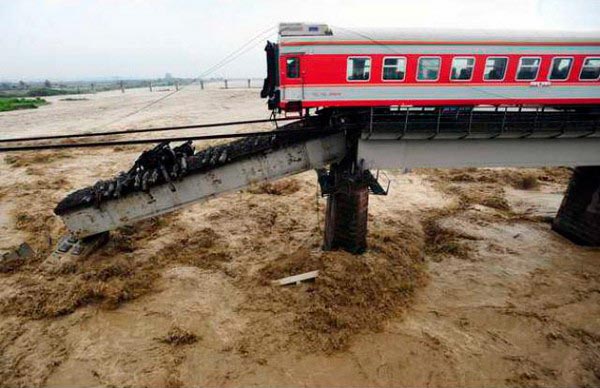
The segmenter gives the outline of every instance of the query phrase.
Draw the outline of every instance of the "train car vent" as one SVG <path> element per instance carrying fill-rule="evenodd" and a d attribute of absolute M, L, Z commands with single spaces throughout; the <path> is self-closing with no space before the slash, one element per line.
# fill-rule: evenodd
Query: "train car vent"
<path fill-rule="evenodd" d="M 281 23 L 279 26 L 279 32 L 280 36 L 321 36 L 332 35 L 331 29 L 325 24 L 317 24 L 295 23 Z"/>

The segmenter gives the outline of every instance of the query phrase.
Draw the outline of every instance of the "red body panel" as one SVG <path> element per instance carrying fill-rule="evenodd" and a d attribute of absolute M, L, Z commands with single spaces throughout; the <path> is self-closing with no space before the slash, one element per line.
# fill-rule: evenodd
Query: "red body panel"
<path fill-rule="evenodd" d="M 473 84 L 484 84 L 488 86 L 499 85 L 527 85 L 531 82 L 536 81 L 540 82 L 547 81 L 552 58 L 559 56 L 575 58 L 568 80 L 553 80 L 552 82 L 560 83 L 577 82 L 577 84 L 588 84 L 598 86 L 597 81 L 585 82 L 578 80 L 586 55 L 550 55 L 546 54 L 540 55 L 535 54 L 519 55 L 460 55 L 444 54 L 434 55 L 408 54 L 395 56 L 407 58 L 406 76 L 404 81 L 383 81 L 381 77 L 382 73 L 383 58 L 393 56 L 377 54 L 368 55 L 372 60 L 370 81 L 346 81 L 346 74 L 347 58 L 352 56 L 365 57 L 365 54 L 348 55 L 343 53 L 334 55 L 289 55 L 281 56 L 280 68 L 285 70 L 286 58 L 291 57 L 300 57 L 301 63 L 301 79 L 291 79 L 286 77 L 285 71 L 281 72 L 281 85 L 334 85 L 338 86 L 362 84 L 373 85 L 387 85 L 412 84 L 420 86 L 444 84 L 448 85 Z M 418 57 L 440 57 L 442 61 L 439 81 L 416 81 Z M 473 77 L 470 81 L 451 81 L 450 76 L 453 57 L 475 57 L 475 65 Z M 503 81 L 483 81 L 483 73 L 486 57 L 508 57 L 508 67 Z M 542 58 L 540 69 L 536 80 L 519 81 L 515 78 L 520 57 L 538 57 Z"/>
<path fill-rule="evenodd" d="M 463 87 L 484 87 L 489 88 L 505 86 L 532 88 L 532 82 L 550 83 L 541 87 L 564 86 L 600 88 L 600 81 L 580 81 L 579 77 L 585 58 L 599 56 L 594 54 L 586 55 L 578 54 L 574 55 L 564 54 L 557 50 L 556 54 L 537 54 L 533 51 L 525 54 L 409 54 L 352 54 L 352 43 L 347 44 L 348 53 L 340 54 L 288 54 L 280 56 L 280 87 L 318 87 L 322 88 L 331 87 L 369 88 L 374 87 Z M 401 99 L 397 100 L 363 99 L 342 100 L 333 98 L 318 101 L 302 100 L 302 107 L 355 106 L 383 106 L 394 105 L 431 106 L 448 105 L 452 106 L 463 105 L 574 105 L 585 104 L 600 105 L 600 100 L 595 93 L 591 99 L 587 94 L 581 97 L 575 96 L 568 98 L 506 98 L 492 96 L 488 99 L 453 98 L 449 99 Z M 347 58 L 354 57 L 371 57 L 371 75 L 369 81 L 347 81 L 346 76 Z M 419 57 L 441 57 L 440 75 L 438 81 L 416 81 L 417 65 Z M 390 57 L 406 57 L 406 72 L 405 79 L 401 81 L 382 80 L 383 58 Z M 476 59 L 472 79 L 468 81 L 450 81 L 452 62 L 454 57 L 471 57 Z M 508 64 L 504 79 L 500 81 L 483 81 L 483 75 L 486 57 L 508 57 Z M 520 57 L 541 57 L 541 65 L 536 79 L 523 81 L 515 80 Z M 552 59 L 556 57 L 574 58 L 571 70 L 566 80 L 548 80 Z M 285 70 L 288 57 L 300 58 L 301 77 L 294 79 L 287 78 Z M 285 110 L 287 102 L 284 98 L 279 106 Z M 343 42 L 335 42 L 343 45 Z"/>

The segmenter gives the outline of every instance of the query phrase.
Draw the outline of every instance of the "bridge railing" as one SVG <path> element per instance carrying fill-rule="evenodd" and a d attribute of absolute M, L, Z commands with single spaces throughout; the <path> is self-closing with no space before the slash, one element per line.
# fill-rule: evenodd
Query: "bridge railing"
<path fill-rule="evenodd" d="M 197 82 L 203 90 L 206 89 L 257 89 L 262 88 L 263 80 L 262 78 L 228 78 L 224 79 L 198 80 Z"/>
<path fill-rule="evenodd" d="M 363 118 L 364 138 L 368 138 L 374 134 L 380 135 L 385 134 L 389 137 L 418 139 L 455 138 L 470 138 L 489 139 L 498 137 L 507 138 L 525 138 L 529 137 L 548 138 L 600 136 L 600 112 L 577 110 L 525 109 L 501 109 L 479 110 L 458 108 L 426 109 L 403 109 L 395 111 L 373 108 Z"/>

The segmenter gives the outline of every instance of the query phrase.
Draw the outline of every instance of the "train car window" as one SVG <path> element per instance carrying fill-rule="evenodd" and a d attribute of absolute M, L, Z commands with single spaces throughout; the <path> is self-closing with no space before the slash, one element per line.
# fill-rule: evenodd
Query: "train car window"
<path fill-rule="evenodd" d="M 436 57 L 423 57 L 419 58 L 418 65 L 417 80 L 422 81 L 435 81 L 439 79 L 440 67 L 441 63 L 441 59 Z"/>
<path fill-rule="evenodd" d="M 484 74 L 484 80 L 489 81 L 500 81 L 504 79 L 508 62 L 508 58 L 504 57 L 490 57 L 486 59 Z"/>
<path fill-rule="evenodd" d="M 471 80 L 473 75 L 473 71 L 475 63 L 475 59 L 471 57 L 467 58 L 463 57 L 455 57 L 452 62 L 452 67 L 450 79 L 453 80 Z"/>
<path fill-rule="evenodd" d="M 600 79 L 600 58 L 586 58 L 583 65 L 580 75 L 580 80 L 596 80 Z"/>
<path fill-rule="evenodd" d="M 573 62 L 573 58 L 562 58 L 556 57 L 558 58 L 553 58 L 550 73 L 548 79 L 551 80 L 566 80 L 569 76 Z"/>
<path fill-rule="evenodd" d="M 367 81 L 370 79 L 371 67 L 371 58 L 367 57 L 349 57 L 347 65 L 347 81 Z"/>
<path fill-rule="evenodd" d="M 519 61 L 519 65 L 517 71 L 516 80 L 535 80 L 537 77 L 540 68 L 541 58 L 537 57 L 522 57 Z"/>
<path fill-rule="evenodd" d="M 286 74 L 287 78 L 299 78 L 300 76 L 300 61 L 298 57 L 293 57 L 291 58 L 287 58 L 286 63 Z"/>
<path fill-rule="evenodd" d="M 383 80 L 391 80 L 400 81 L 404 80 L 405 76 L 406 68 L 406 58 L 402 57 L 385 57 L 383 65 Z"/>

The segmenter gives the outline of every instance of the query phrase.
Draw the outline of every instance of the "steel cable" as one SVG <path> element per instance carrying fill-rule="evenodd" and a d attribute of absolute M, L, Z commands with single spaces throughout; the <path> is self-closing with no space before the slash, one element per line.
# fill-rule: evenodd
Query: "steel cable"
<path fill-rule="evenodd" d="M 151 128 L 133 129 L 113 131 L 86 133 L 63 135 L 53 135 L 33 137 L 10 138 L 6 139 L 0 139 L 0 143 L 33 141 L 66 139 L 116 135 L 125 135 L 139 133 L 155 132 L 205 128 L 221 127 L 238 125 L 242 125 L 273 122 L 282 121 L 298 120 L 298 117 L 281 117 L 283 118 L 271 119 L 260 119 L 241 121 L 237 121 L 218 123 L 197 124 L 181 126 L 161 127 Z"/>
<path fill-rule="evenodd" d="M 324 130 L 317 127 L 308 127 L 300 129 L 293 129 L 277 131 L 247 132 L 248 133 L 225 134 L 205 135 L 177 137 L 144 139 L 127 140 L 104 142 L 64 143 L 52 144 L 38 144 L 22 146 L 0 147 L 0 153 L 23 151 L 37 151 L 55 149 L 82 148 L 103 147 L 144 144 L 158 143 L 167 142 L 180 142 L 199 140 L 212 140 L 251 137 L 274 136 L 287 136 L 303 134 L 310 134 L 312 135 L 317 133 L 323 135 L 339 133 L 339 129 L 330 129 Z"/>
<path fill-rule="evenodd" d="M 186 87 L 193 84 L 222 67 L 234 60 L 256 46 L 256 41 L 251 47 L 245 48 L 254 41 L 262 37 L 267 33 L 270 33 L 277 26 L 272 26 L 267 29 L 254 36 L 254 37 L 247 41 L 241 46 L 226 56 L 199 76 L 195 78 L 187 85 L 183 85 L 178 89 L 167 94 L 125 115 L 100 126 L 93 128 L 95 129 L 102 128 L 115 123 L 132 116 L 164 100 L 181 91 Z"/>

